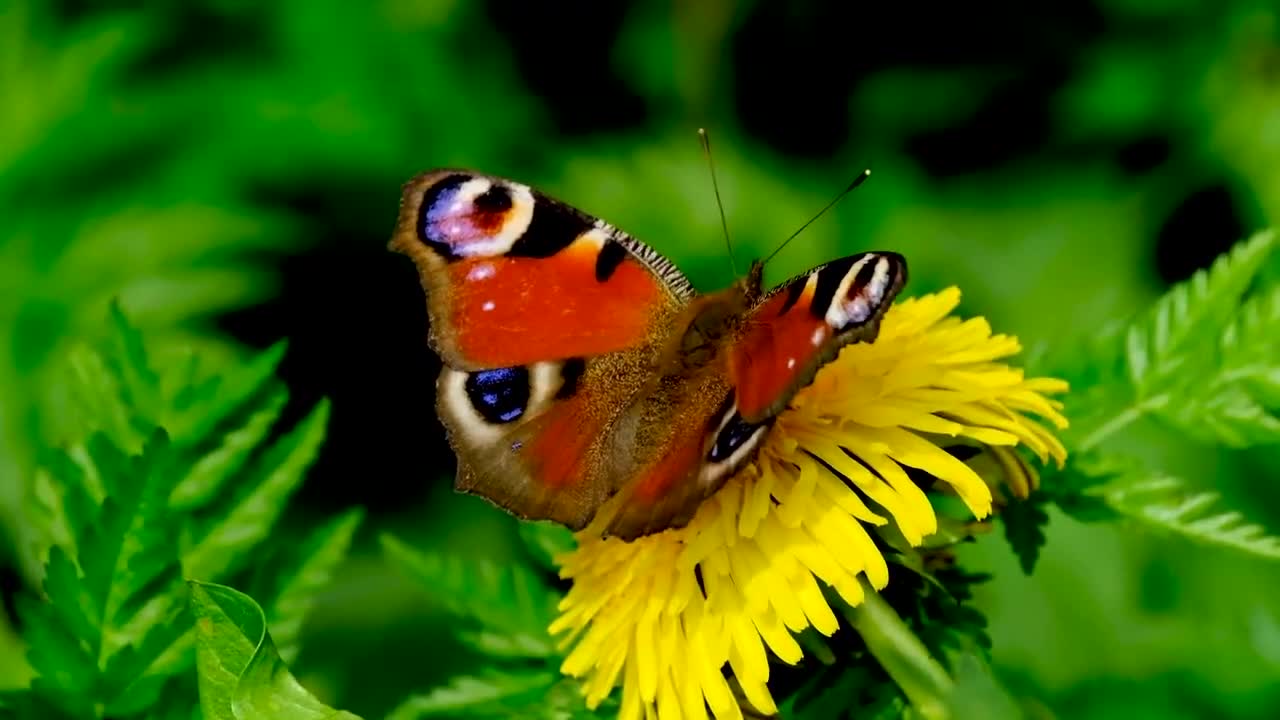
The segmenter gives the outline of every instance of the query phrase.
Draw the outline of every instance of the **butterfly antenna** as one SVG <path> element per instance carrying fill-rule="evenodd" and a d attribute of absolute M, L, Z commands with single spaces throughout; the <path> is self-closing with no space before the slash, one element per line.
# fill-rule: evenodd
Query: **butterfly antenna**
<path fill-rule="evenodd" d="M 766 263 L 774 257 L 790 242 L 842 200 L 847 195 L 868 179 L 871 173 L 870 169 L 866 169 L 854 179 L 835 197 L 825 206 L 781 243 L 774 251 L 763 260 L 762 264 Z"/>
<path fill-rule="evenodd" d="M 738 276 L 736 261 L 730 239 L 724 206 L 719 191 L 711 150 L 709 136 L 705 128 L 699 128 L 698 133 L 703 150 L 706 157 L 710 173 L 715 197 L 721 221 L 723 233 L 734 276 Z"/>

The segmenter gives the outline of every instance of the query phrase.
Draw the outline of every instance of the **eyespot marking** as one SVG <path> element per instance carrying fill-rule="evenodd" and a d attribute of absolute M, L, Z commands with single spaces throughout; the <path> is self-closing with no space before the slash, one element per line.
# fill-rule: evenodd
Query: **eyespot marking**
<path fill-rule="evenodd" d="M 714 463 L 722 463 L 730 460 L 739 449 L 764 429 L 762 425 L 754 425 L 745 422 L 735 408 L 733 413 L 726 423 L 718 432 L 713 446 L 707 456 L 708 461 Z"/>
<path fill-rule="evenodd" d="M 526 411 L 530 398 L 530 388 L 529 373 L 525 366 L 481 371 L 469 374 L 465 382 L 465 390 L 468 400 L 477 413 L 486 421 L 493 424 L 506 424 L 519 419 Z"/>
<path fill-rule="evenodd" d="M 420 240 L 448 259 L 494 256 L 506 253 L 527 230 L 534 210 L 534 199 L 528 188 L 514 183 L 455 173 L 436 182 L 424 191 L 419 210 L 417 232 Z"/>

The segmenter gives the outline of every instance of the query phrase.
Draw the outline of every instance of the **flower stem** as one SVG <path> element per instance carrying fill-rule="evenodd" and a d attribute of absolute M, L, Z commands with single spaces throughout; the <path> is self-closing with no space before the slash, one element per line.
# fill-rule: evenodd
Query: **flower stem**
<path fill-rule="evenodd" d="M 865 598 L 859 606 L 843 610 L 846 617 L 863 639 L 871 653 L 900 688 L 919 715 L 927 720 L 949 720 L 948 700 L 954 688 L 954 683 L 943 667 L 932 656 L 920 640 L 874 589 L 862 580 Z"/>

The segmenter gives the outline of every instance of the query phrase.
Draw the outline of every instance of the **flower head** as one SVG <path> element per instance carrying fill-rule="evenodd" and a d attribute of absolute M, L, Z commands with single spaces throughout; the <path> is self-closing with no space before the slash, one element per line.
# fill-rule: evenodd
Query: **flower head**
<path fill-rule="evenodd" d="M 937 514 L 914 477 L 922 470 L 959 497 L 978 520 L 992 512 L 992 489 L 974 470 L 941 446 L 964 439 L 1002 451 L 1003 462 L 1014 463 L 1011 447 L 1025 445 L 1043 461 L 1065 459 L 1063 444 L 1031 414 L 1059 428 L 1067 426 L 1059 405 L 1044 395 L 1066 391 L 1065 382 L 1031 378 L 999 361 L 1021 350 L 1016 338 L 993 334 L 984 318 L 964 320 L 950 315 L 960 300 L 955 288 L 897 304 L 888 312 L 876 342 L 847 346 L 777 420 L 757 460 L 706 501 L 688 526 L 624 543 L 588 528 L 578 535 L 578 548 L 559 559 L 562 576 L 574 582 L 551 629 L 570 650 L 561 671 L 582 679 L 588 705 L 595 706 L 622 684 L 622 718 L 663 717 L 737 718 L 743 715 L 722 669 L 727 663 L 745 699 L 761 713 L 777 711 L 767 686 L 770 655 L 785 663 L 797 663 L 804 653 L 792 635 L 810 627 L 830 636 L 839 624 L 819 584 L 830 586 L 849 606 L 862 602 L 861 576 L 877 591 L 889 582 L 888 564 L 870 534 L 890 522 L 907 542 L 917 546 L 938 529 Z"/>

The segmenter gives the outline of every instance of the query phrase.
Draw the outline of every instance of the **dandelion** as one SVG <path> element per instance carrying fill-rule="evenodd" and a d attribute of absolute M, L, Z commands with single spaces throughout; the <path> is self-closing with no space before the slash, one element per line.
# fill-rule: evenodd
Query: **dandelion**
<path fill-rule="evenodd" d="M 973 469 L 942 447 L 965 439 L 997 450 L 996 457 L 1010 472 L 1013 494 L 1025 494 L 1030 473 L 1011 449 L 1025 445 L 1043 461 L 1064 462 L 1066 449 L 1042 421 L 1064 429 L 1061 405 L 1045 396 L 1067 390 L 1064 381 L 1032 378 L 1000 361 L 1021 351 L 1017 338 L 993 334 L 986 320 L 952 317 L 961 293 L 953 289 L 901 302 L 889 310 L 875 343 L 847 346 L 777 420 L 756 462 L 740 472 L 702 505 L 688 526 L 628 542 L 600 538 L 596 527 L 578 533 L 578 548 L 557 559 L 563 577 L 573 581 L 551 630 L 569 651 L 561 671 L 581 680 L 588 705 L 594 708 L 621 683 L 621 718 L 708 718 L 741 718 L 743 712 L 722 669 L 727 665 L 745 700 L 760 713 L 777 712 L 768 688 L 770 657 L 795 665 L 804 653 L 793 635 L 811 626 L 828 637 L 838 629 L 837 618 L 820 585 L 825 583 L 850 607 L 863 601 L 863 581 L 879 591 L 889 582 L 888 564 L 871 537 L 876 528 L 894 527 L 914 547 L 938 529 L 937 515 L 927 495 L 911 477 L 921 471 L 940 480 L 939 487 L 957 495 L 979 521 L 992 513 L 992 488 Z"/>

